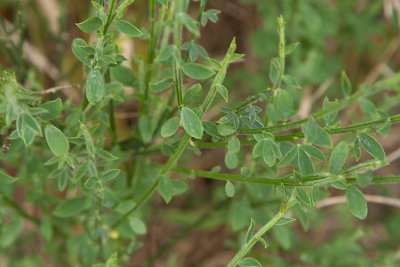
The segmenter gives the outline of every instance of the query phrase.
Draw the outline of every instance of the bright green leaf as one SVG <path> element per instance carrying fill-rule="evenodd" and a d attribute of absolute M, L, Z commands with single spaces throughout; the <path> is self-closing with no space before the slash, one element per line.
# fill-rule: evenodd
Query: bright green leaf
<path fill-rule="evenodd" d="M 120 174 L 121 170 L 119 169 L 113 169 L 109 170 L 101 175 L 100 179 L 105 182 L 107 182 L 115 178 Z"/>
<path fill-rule="evenodd" d="M 233 184 L 229 181 L 227 181 L 225 185 L 225 192 L 227 196 L 231 198 L 232 197 L 235 195 L 235 189 Z"/>
<path fill-rule="evenodd" d="M 85 197 L 77 197 L 75 198 L 71 198 L 66 200 L 61 203 L 54 209 L 53 214 L 54 216 L 63 218 L 72 217 L 81 212 L 87 208 L 87 198 Z"/>
<path fill-rule="evenodd" d="M 76 23 L 76 24 L 79 28 L 81 30 L 86 33 L 92 32 L 95 31 L 102 26 L 102 24 L 101 20 L 97 17 L 92 17 L 80 23 Z"/>
<path fill-rule="evenodd" d="M 380 159 L 378 160 L 384 161 L 386 156 L 385 157 L 385 153 L 382 147 L 377 140 L 373 137 L 366 134 L 359 134 L 361 144 L 366 151 L 375 158 Z"/>
<path fill-rule="evenodd" d="M 164 176 L 163 175 L 160 179 L 159 186 L 158 188 L 160 193 L 164 199 L 166 203 L 169 203 L 173 197 L 174 191 L 173 185 L 171 181 L 168 177 Z"/>
<path fill-rule="evenodd" d="M 94 105 L 100 101 L 101 101 L 104 95 L 105 89 L 103 79 L 101 74 L 99 70 L 93 69 L 91 69 L 88 75 L 88 77 L 86 83 L 86 97 L 90 104 Z"/>
<path fill-rule="evenodd" d="M 299 148 L 298 151 L 298 163 L 301 175 L 303 175 L 304 176 L 313 174 L 315 172 L 313 164 L 311 160 L 304 150 L 301 148 Z"/>
<path fill-rule="evenodd" d="M 138 28 L 127 21 L 122 20 L 118 20 L 115 24 L 116 28 L 121 32 L 131 37 L 138 37 L 142 35 L 143 34 Z"/>

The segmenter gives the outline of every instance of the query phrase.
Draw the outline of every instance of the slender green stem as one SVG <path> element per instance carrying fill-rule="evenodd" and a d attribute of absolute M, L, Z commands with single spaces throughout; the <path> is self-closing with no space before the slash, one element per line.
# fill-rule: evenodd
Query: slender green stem
<path fill-rule="evenodd" d="M 297 120 L 292 122 L 286 123 L 281 124 L 268 127 L 255 129 L 244 129 L 240 132 L 243 134 L 260 134 L 268 132 L 276 132 L 294 129 L 299 127 L 306 122 L 312 117 L 316 119 L 323 117 L 323 116 L 333 112 L 339 111 L 353 103 L 361 98 L 369 96 L 377 93 L 382 90 L 386 88 L 395 86 L 400 80 L 400 74 L 397 75 L 375 84 L 370 86 L 365 86 L 361 88 L 358 92 L 340 101 L 333 105 L 328 108 L 321 110 L 303 119 Z"/>
<path fill-rule="evenodd" d="M 279 27 L 279 35 L 280 39 L 279 48 L 279 55 L 280 63 L 279 76 L 277 81 L 273 89 L 280 88 L 281 82 L 284 75 L 285 67 L 285 22 L 282 16 L 281 15 L 278 19 Z"/>
<path fill-rule="evenodd" d="M 147 63 L 147 68 L 145 74 L 144 86 L 144 90 L 143 97 L 141 105 L 141 113 L 145 113 L 148 109 L 148 105 L 147 101 L 149 93 L 151 77 L 155 51 L 155 43 L 156 45 L 155 38 L 155 12 L 156 0 L 150 0 L 150 16 L 149 20 L 150 20 L 149 42 L 148 48 Z"/>
<path fill-rule="evenodd" d="M 389 121 L 394 124 L 400 122 L 400 114 L 392 116 L 387 119 L 383 119 L 362 123 L 327 130 L 330 135 L 336 135 L 350 133 L 355 133 L 362 130 L 375 128 L 382 126 Z M 296 132 L 291 134 L 281 135 L 275 135 L 275 141 L 278 142 L 293 141 L 304 138 L 305 134 L 302 132 Z M 198 148 L 218 148 L 218 147 L 222 148 L 227 146 L 227 142 L 220 142 L 216 143 L 210 142 L 198 142 L 196 144 Z M 246 146 L 253 145 L 258 141 L 252 140 L 241 140 L 241 146 Z"/>
<path fill-rule="evenodd" d="M 182 89 L 183 85 L 182 72 L 180 65 L 175 57 L 175 55 L 173 61 L 174 75 L 174 79 L 175 93 L 179 110 L 182 108 L 183 104 L 183 96 Z"/>
<path fill-rule="evenodd" d="M 14 210 L 22 217 L 32 222 L 37 225 L 41 224 L 40 223 L 40 220 L 30 215 L 19 206 L 15 201 L 10 198 L 5 194 L 1 191 L 0 192 L 0 198 L 2 198 L 5 204 Z"/>
<path fill-rule="evenodd" d="M 269 230 L 284 216 L 288 209 L 296 203 L 296 198 L 297 194 L 295 189 L 293 191 L 286 205 L 282 206 L 279 212 L 269 221 L 256 233 L 253 236 L 249 241 L 245 243 L 241 249 L 239 251 L 229 263 L 227 266 L 229 267 L 233 267 L 237 266 L 239 262 L 252 248 L 262 237 L 265 233 Z"/>
<path fill-rule="evenodd" d="M 106 22 L 103 29 L 102 35 L 104 36 L 106 35 L 111 24 L 112 20 L 115 17 L 112 15 L 115 7 L 116 1 L 117 0 L 111 0 L 111 4 L 109 4 L 108 8 L 108 12 Z"/>
<path fill-rule="evenodd" d="M 227 69 L 229 62 L 229 60 L 233 54 L 236 48 L 236 43 L 234 38 L 231 43 L 227 53 L 221 66 L 221 68 L 214 79 L 211 85 L 210 90 L 207 95 L 202 105 L 203 113 L 203 114 L 207 112 L 210 107 L 213 100 L 214 99 L 217 92 L 217 86 L 221 84 L 224 81 Z"/>

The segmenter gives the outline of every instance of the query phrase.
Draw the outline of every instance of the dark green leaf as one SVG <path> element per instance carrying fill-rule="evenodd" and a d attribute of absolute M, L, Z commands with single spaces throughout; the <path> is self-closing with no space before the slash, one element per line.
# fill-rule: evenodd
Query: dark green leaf
<path fill-rule="evenodd" d="M 202 124 L 198 116 L 190 109 L 186 107 L 184 107 L 181 112 L 181 119 L 183 127 L 188 134 L 192 137 L 198 139 L 202 139 L 204 129 Z"/>
<path fill-rule="evenodd" d="M 358 218 L 362 220 L 366 218 L 368 211 L 367 203 L 362 193 L 358 188 L 354 186 L 351 186 L 347 189 L 346 194 L 346 199 L 347 205 L 353 215 Z"/>
<path fill-rule="evenodd" d="M 330 160 L 329 163 L 329 167 L 330 173 L 334 174 L 338 174 L 342 169 L 348 157 L 349 149 L 347 144 L 344 140 L 337 145 L 335 147 L 331 154 Z"/>

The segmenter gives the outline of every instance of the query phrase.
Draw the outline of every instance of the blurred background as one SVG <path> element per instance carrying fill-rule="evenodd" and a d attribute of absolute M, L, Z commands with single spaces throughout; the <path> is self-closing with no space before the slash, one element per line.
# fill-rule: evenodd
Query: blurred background
<path fill-rule="evenodd" d="M 234 35 L 238 43 L 238 53 L 247 54 L 244 58 L 230 68 L 226 83 L 233 103 L 268 88 L 268 74 L 270 60 L 278 55 L 278 39 L 276 18 L 281 14 L 285 19 L 287 44 L 299 42 L 298 48 L 287 60 L 287 73 L 295 77 L 304 89 L 291 92 L 295 97 L 300 117 L 304 117 L 320 107 L 325 96 L 340 98 L 340 72 L 345 69 L 354 85 L 371 83 L 397 72 L 400 64 L 400 47 L 399 24 L 400 0 L 394 0 L 210 0 L 206 9 L 221 9 L 217 23 L 208 23 L 201 31 L 199 42 L 207 51 L 212 58 L 222 58 Z M 192 183 L 188 193 L 176 198 L 167 207 L 161 197 L 156 196 L 153 202 L 147 231 L 142 240 L 144 245 L 133 253 L 125 266 L 142 266 L 146 261 L 157 266 L 223 266 L 234 254 L 237 248 L 236 237 L 243 238 L 250 218 L 277 204 L 270 188 L 259 190 L 260 195 L 221 201 L 222 183 L 197 178 Z M 311 216 L 301 223 L 297 221 L 290 226 L 277 227 L 265 237 L 270 246 L 266 250 L 258 246 L 252 254 L 267 266 L 400 266 L 400 204 L 388 206 L 384 198 L 380 204 L 369 203 L 369 213 L 365 222 L 354 219 L 343 203 L 310 210 Z M 82 67 L 70 50 L 72 39 L 79 37 L 89 42 L 94 40 L 94 36 L 81 33 L 74 23 L 83 21 L 94 12 L 90 7 L 90 1 L 74 0 L 0 0 L 0 69 L 10 69 L 16 71 L 19 81 L 28 86 L 44 89 L 64 84 L 82 84 L 85 80 Z M 393 163 L 375 172 L 376 175 L 400 174 L 398 148 L 400 143 L 399 128 L 394 125 L 391 132 L 379 139 Z M 22 244 L 13 256 L 20 259 L 18 266 L 33 266 L 47 257 L 42 244 L 39 240 L 34 247 Z M 134 121 L 138 103 L 132 102 L 119 106 L 116 113 L 119 137 L 129 136 L 131 125 Z M 202 155 L 186 161 L 186 165 L 198 169 L 209 169 L 217 164 L 223 166 L 224 150 L 219 151 L 202 151 Z M 121 39 L 117 42 L 133 70 L 137 70 L 133 58 L 134 54 L 145 57 L 147 44 L 145 40 Z M 136 0 L 125 16 L 132 23 L 147 28 L 148 0 Z M 391 114 L 398 113 L 400 96 L 387 94 L 385 97 L 370 99 L 371 103 Z M 400 194 L 400 185 L 378 185 L 362 189 L 367 194 L 398 198 Z M 341 117 L 342 125 L 358 121 L 363 107 L 349 108 Z M 7 37 L 23 41 L 20 47 L 13 47 L 5 38 L 13 23 L 25 24 L 25 32 L 9 32 Z M 82 96 L 81 88 L 67 88 L 62 97 L 70 98 L 73 103 L 80 103 Z M 191 1 L 190 12 L 195 18 L 197 12 L 198 2 Z M 330 195 L 343 195 L 339 190 L 331 189 Z M 23 12 L 19 15 L 15 13 L 19 4 Z M 18 199 L 23 204 L 23 188 Z"/>

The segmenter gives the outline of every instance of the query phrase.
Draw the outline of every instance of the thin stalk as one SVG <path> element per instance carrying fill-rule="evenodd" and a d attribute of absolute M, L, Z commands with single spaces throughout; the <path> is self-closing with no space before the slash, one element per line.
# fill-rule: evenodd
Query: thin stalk
<path fill-rule="evenodd" d="M 244 129 L 240 132 L 243 134 L 260 134 L 268 132 L 276 132 L 298 128 L 305 123 L 312 117 L 316 119 L 323 117 L 323 116 L 333 112 L 339 111 L 361 98 L 369 96 L 377 93 L 382 90 L 386 88 L 395 86 L 400 80 L 400 74 L 397 75 L 370 86 L 365 86 L 361 88 L 358 92 L 340 101 L 333 105 L 328 108 L 321 110 L 305 118 L 291 122 L 258 129 Z"/>
<path fill-rule="evenodd" d="M 279 76 L 275 86 L 274 85 L 274 89 L 279 88 L 280 88 L 281 82 L 284 74 L 285 68 L 285 22 L 282 16 L 281 15 L 278 19 L 279 27 L 279 36 L 280 38 L 279 49 L 280 67 Z"/>
<path fill-rule="evenodd" d="M 110 128 L 110 133 L 113 145 L 117 144 L 116 127 L 115 123 L 114 108 L 114 102 L 112 98 L 109 102 L 109 110 Z M 110 71 L 108 67 L 104 75 L 105 83 L 107 83 L 111 82 Z"/>
<path fill-rule="evenodd" d="M 346 126 L 333 129 L 325 130 L 331 135 L 336 135 L 350 133 L 355 133 L 362 130 L 376 128 L 383 125 L 389 121 L 393 124 L 400 123 L 400 114 L 398 114 L 385 119 L 375 120 L 373 121 Z M 278 142 L 293 141 L 304 138 L 305 134 L 302 132 L 295 132 L 295 133 L 283 135 L 275 135 L 275 141 Z M 216 143 L 210 142 L 198 142 L 196 144 L 198 148 L 221 148 L 227 146 L 227 142 L 220 142 Z M 252 140 L 241 140 L 241 146 L 248 146 L 253 145 L 258 141 Z"/>
<path fill-rule="evenodd" d="M 282 206 L 279 212 L 268 222 L 255 234 L 253 236 L 248 242 L 246 242 L 240 250 L 234 257 L 227 266 L 229 267 L 233 267 L 237 266 L 239 262 L 252 248 L 262 237 L 265 233 L 269 230 L 284 216 L 288 209 L 296 203 L 296 198 L 297 194 L 295 189 L 293 191 L 286 205 Z"/>
<path fill-rule="evenodd" d="M 150 14 L 149 22 L 150 20 L 149 41 L 148 48 L 147 63 L 147 67 L 145 75 L 144 88 L 143 98 L 142 101 L 141 110 L 140 110 L 142 114 L 147 112 L 148 110 L 148 105 L 147 101 L 149 93 L 151 77 L 152 73 L 152 68 L 154 59 L 155 49 L 155 43 L 156 45 L 155 38 L 156 38 L 155 33 L 155 13 L 156 0 L 150 0 L 150 8 L 149 12 L 150 12 L 149 16 Z"/>
<path fill-rule="evenodd" d="M 5 204 L 9 207 L 16 211 L 20 216 L 32 222 L 37 225 L 40 225 L 40 220 L 30 215 L 19 206 L 15 201 L 10 198 L 5 194 L 1 191 L 0 192 L 0 198 L 2 198 Z"/>

